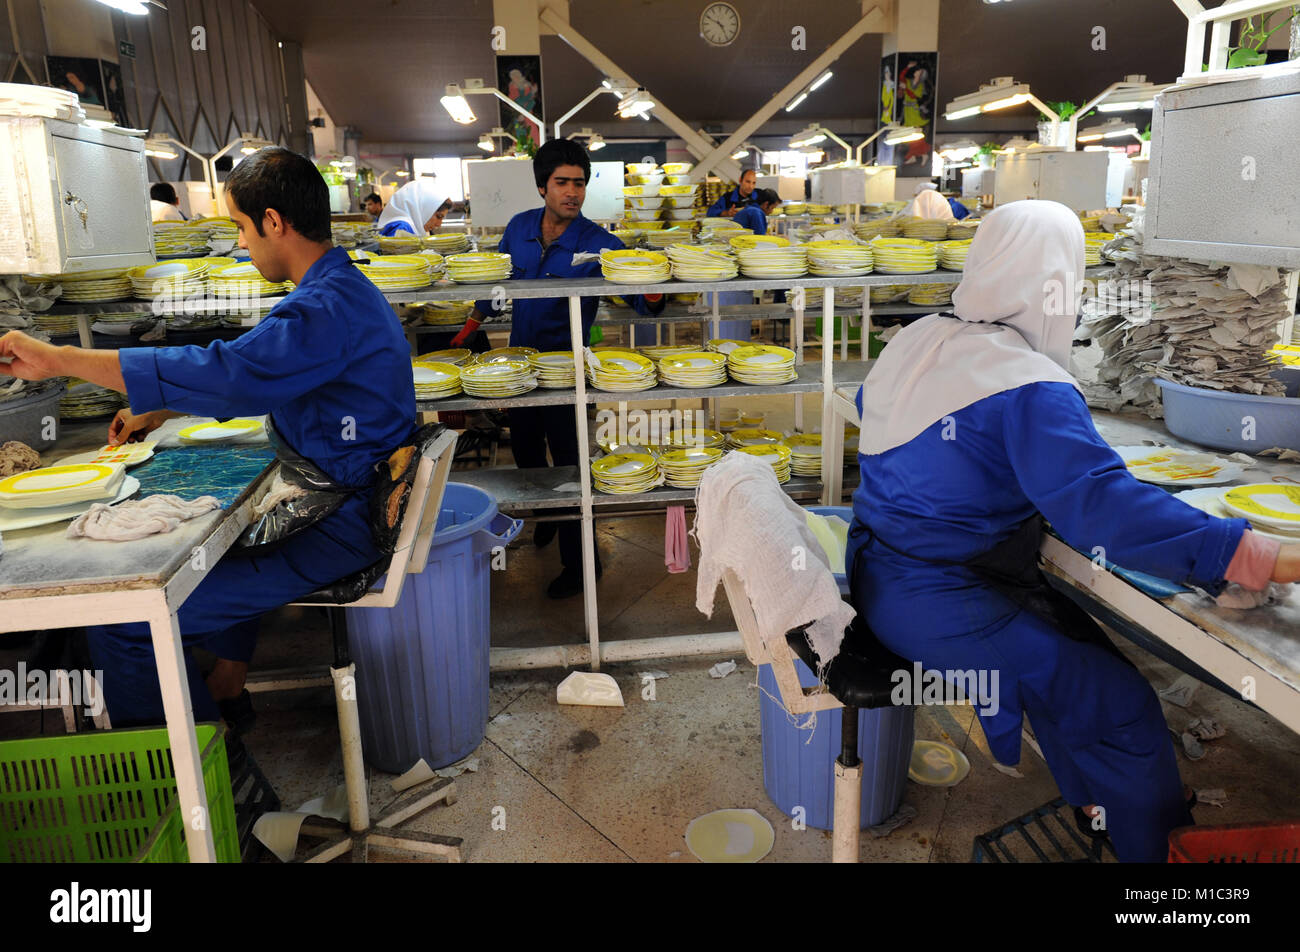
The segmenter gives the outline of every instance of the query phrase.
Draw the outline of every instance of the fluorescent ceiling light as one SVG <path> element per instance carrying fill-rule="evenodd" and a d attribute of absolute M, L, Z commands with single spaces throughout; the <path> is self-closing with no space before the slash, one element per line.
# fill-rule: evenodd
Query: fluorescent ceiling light
<path fill-rule="evenodd" d="M 886 145 L 896 145 L 918 140 L 925 137 L 925 133 L 920 129 L 916 127 L 904 126 L 886 133 L 883 140 Z"/>
<path fill-rule="evenodd" d="M 479 137 L 477 147 L 486 152 L 494 152 L 496 148 L 495 143 L 491 136 L 484 134 Z"/>
<path fill-rule="evenodd" d="M 593 134 L 589 140 L 587 147 L 589 152 L 597 151 L 604 148 L 607 145 L 600 134 Z"/>
<path fill-rule="evenodd" d="M 817 125 L 810 125 L 792 137 L 789 143 L 790 149 L 797 149 L 818 144 L 826 140 L 827 136 Z"/>
<path fill-rule="evenodd" d="M 401 170 L 397 170 L 394 174 L 399 177 L 409 177 L 410 174 L 408 170 L 403 169 Z"/>
<path fill-rule="evenodd" d="M 149 12 L 147 6 L 138 0 L 97 0 L 102 4 L 125 13 L 135 15 L 145 15 Z"/>
<path fill-rule="evenodd" d="M 616 115 L 620 118 L 630 118 L 634 116 L 640 116 L 648 120 L 648 113 L 653 110 L 655 104 L 653 100 L 643 88 L 638 87 L 635 91 L 624 97 L 620 100 L 616 109 Z"/>
<path fill-rule="evenodd" d="M 1028 85 L 1015 82 L 1013 77 L 995 77 L 990 84 L 982 84 L 977 92 L 956 98 L 946 105 L 945 118 L 950 121 L 967 117 L 983 112 L 1007 108 L 1029 101 L 1030 91 Z"/>
<path fill-rule="evenodd" d="M 748 147 L 742 147 L 736 151 L 731 155 L 731 159 L 736 160 L 740 160 L 746 158 L 749 152 Z"/>
<path fill-rule="evenodd" d="M 167 139 L 160 137 L 156 138 L 152 137 L 145 140 L 145 154 L 150 157 L 162 159 L 178 159 L 179 154 Z"/>
<path fill-rule="evenodd" d="M 788 112 L 792 111 L 806 99 L 809 94 L 806 92 L 801 92 L 798 96 L 785 106 L 785 111 Z"/>
<path fill-rule="evenodd" d="M 1143 100 L 1125 101 L 1107 101 L 1100 104 L 1095 108 L 1102 112 L 1115 112 L 1135 110 L 1141 109 L 1146 110 L 1150 110 L 1154 108 L 1154 99 L 1141 99 Z"/>
<path fill-rule="evenodd" d="M 1024 152 L 1036 146 L 1038 144 L 1022 137 L 1015 137 L 994 151 L 1003 154 L 1013 154 L 1017 152 Z"/>
<path fill-rule="evenodd" d="M 458 84 L 447 84 L 445 93 L 440 102 L 455 122 L 462 124 L 469 124 L 476 121 L 476 117 Z"/>
<path fill-rule="evenodd" d="M 833 74 L 831 70 L 827 70 L 812 83 L 808 88 L 809 93 L 817 89 L 831 78 Z"/>
<path fill-rule="evenodd" d="M 1095 142 L 1104 139 L 1132 136 L 1138 136 L 1138 129 L 1134 124 L 1118 119 L 1113 119 L 1104 123 L 1088 127 L 1080 131 L 1076 139 L 1081 142 Z"/>

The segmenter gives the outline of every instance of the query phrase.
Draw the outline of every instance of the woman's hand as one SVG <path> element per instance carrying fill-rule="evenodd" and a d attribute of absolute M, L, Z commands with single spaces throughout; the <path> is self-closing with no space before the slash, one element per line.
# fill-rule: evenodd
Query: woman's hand
<path fill-rule="evenodd" d="M 10 331 L 0 338 L 0 357 L 13 358 L 8 364 L 0 363 L 0 373 L 26 380 L 42 380 L 50 377 L 63 375 L 59 354 L 60 348 L 47 342 L 37 340 L 20 331 Z"/>
<path fill-rule="evenodd" d="M 155 411 L 136 415 L 129 409 L 121 409 L 109 425 L 108 445 L 116 446 L 126 442 L 138 442 L 168 419 L 170 415 L 164 411 Z"/>
<path fill-rule="evenodd" d="M 1300 581 L 1300 544 L 1283 544 L 1280 548 L 1271 576 L 1272 581 L 1282 583 L 1292 583 Z"/>

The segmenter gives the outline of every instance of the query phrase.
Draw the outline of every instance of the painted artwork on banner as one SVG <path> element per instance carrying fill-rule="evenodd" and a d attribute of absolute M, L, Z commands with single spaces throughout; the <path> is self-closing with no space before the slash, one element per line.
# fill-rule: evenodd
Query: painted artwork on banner
<path fill-rule="evenodd" d="M 519 106 L 545 122 L 542 101 L 541 72 L 541 56 L 516 56 L 497 56 L 497 88 Z M 536 124 L 526 119 L 517 111 L 502 101 L 499 105 L 500 126 L 521 144 L 530 138 L 534 149 L 539 141 L 539 131 Z"/>
<path fill-rule="evenodd" d="M 48 78 L 50 85 L 76 94 L 82 104 L 104 106 L 103 86 L 100 71 L 100 61 L 93 58 L 70 57 L 46 55 Z"/>
<path fill-rule="evenodd" d="M 930 177 L 937 95 L 937 52 L 901 53 L 883 57 L 881 69 L 881 94 L 879 120 L 883 123 L 893 121 L 905 126 L 913 126 L 924 130 L 925 138 L 891 147 L 881 143 L 879 150 L 879 164 L 896 166 L 901 177 Z"/>

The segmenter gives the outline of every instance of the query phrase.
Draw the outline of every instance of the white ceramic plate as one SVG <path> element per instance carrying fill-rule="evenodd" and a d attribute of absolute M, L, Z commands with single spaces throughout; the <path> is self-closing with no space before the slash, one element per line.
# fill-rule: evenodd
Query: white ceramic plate
<path fill-rule="evenodd" d="M 96 502 L 106 502 L 106 500 L 95 500 L 64 506 L 22 510 L 0 509 L 0 533 L 36 527 L 73 519 L 85 512 Z M 127 474 L 123 479 L 118 492 L 108 504 L 114 504 L 129 497 L 139 490 L 140 481 Z"/>

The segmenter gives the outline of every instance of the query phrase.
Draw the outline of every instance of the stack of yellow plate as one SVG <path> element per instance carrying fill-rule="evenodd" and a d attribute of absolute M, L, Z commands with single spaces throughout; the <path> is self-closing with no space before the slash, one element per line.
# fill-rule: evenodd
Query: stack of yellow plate
<path fill-rule="evenodd" d="M 821 434 L 793 434 L 785 438 L 784 444 L 791 450 L 790 468 L 793 475 L 800 476 L 820 477 L 822 473 L 821 466 L 822 440 Z"/>
<path fill-rule="evenodd" d="M 736 348 L 727 355 L 727 367 L 732 377 L 742 383 L 757 385 L 772 385 L 790 382 L 797 378 L 795 367 L 795 352 L 787 348 L 771 345 L 758 344 Z"/>
<path fill-rule="evenodd" d="M 473 355 L 468 348 L 456 348 L 434 351 L 418 356 L 416 360 L 422 362 L 433 362 L 449 364 L 459 367 L 471 363 Z"/>
<path fill-rule="evenodd" d="M 545 389 L 572 389 L 576 383 L 576 374 L 572 353 L 567 351 L 552 351 L 532 355 L 529 359 L 533 370 L 538 380 L 538 386 Z"/>
<path fill-rule="evenodd" d="M 738 447 L 735 452 L 744 453 L 758 458 L 772 466 L 779 483 L 783 484 L 789 481 L 791 477 L 791 448 L 783 444 L 771 444 L 769 445 L 754 445 Z"/>
<path fill-rule="evenodd" d="M 125 396 L 118 392 L 78 378 L 68 378 L 67 387 L 59 403 L 60 416 L 66 419 L 88 419 L 112 414 L 128 405 Z"/>
<path fill-rule="evenodd" d="M 810 202 L 806 204 L 806 213 L 810 215 L 825 215 L 830 213 L 832 209 L 830 205 L 826 204 L 814 203 Z"/>
<path fill-rule="evenodd" d="M 153 231 L 155 251 L 158 258 L 165 258 L 200 254 L 208 250 L 208 231 L 205 227 L 188 223 L 158 222 L 153 224 Z"/>
<path fill-rule="evenodd" d="M 331 227 L 331 236 L 334 245 L 346 249 L 354 249 L 357 243 L 356 233 L 351 222 L 332 222 Z"/>
<path fill-rule="evenodd" d="M 498 249 L 502 235 L 498 233 L 478 236 L 475 240 L 475 250 L 481 252 L 490 252 Z"/>
<path fill-rule="evenodd" d="M 57 282 L 62 286 L 60 302 L 103 302 L 120 300 L 132 296 L 133 286 L 123 267 L 67 274 L 44 274 L 26 275 L 28 283 L 39 284 Z"/>
<path fill-rule="evenodd" d="M 82 463 L 46 467 L 19 473 L 0 480 L 0 507 L 19 510 L 48 509 L 94 501 L 112 501 L 125 477 L 125 466 L 119 463 Z"/>
<path fill-rule="evenodd" d="M 646 233 L 644 237 L 645 244 L 651 248 L 666 249 L 676 245 L 691 241 L 692 237 L 691 228 L 673 227 L 657 230 L 652 230 Z"/>
<path fill-rule="evenodd" d="M 782 236 L 759 235 L 750 234 L 746 235 L 728 236 L 728 242 L 731 248 L 736 251 L 753 249 L 763 247 L 786 247 L 791 244 L 789 239 Z"/>
<path fill-rule="evenodd" d="M 784 435 L 778 431 L 758 428 L 741 427 L 732 429 L 727 435 L 727 446 L 730 450 L 746 446 L 771 445 L 783 443 Z"/>
<path fill-rule="evenodd" d="M 654 230 L 662 229 L 667 227 L 667 222 L 660 220 L 631 220 L 625 219 L 620 221 L 620 227 L 619 231 L 628 230 L 633 230 L 641 234 Z"/>
<path fill-rule="evenodd" d="M 972 240 L 978 225 L 977 221 L 967 224 L 965 222 L 951 223 L 948 225 L 947 236 L 948 240 Z"/>
<path fill-rule="evenodd" d="M 638 229 L 628 228 L 614 229 L 611 233 L 622 241 L 626 245 L 633 245 L 642 236 L 643 232 Z"/>
<path fill-rule="evenodd" d="M 427 259 L 429 263 L 429 269 L 436 281 L 444 272 L 445 268 L 445 261 L 442 255 L 431 249 L 424 249 L 414 253 L 418 256 Z"/>
<path fill-rule="evenodd" d="M 512 263 L 510 255 L 496 252 L 454 254 L 444 259 L 445 276 L 456 283 L 493 283 L 508 279 L 512 271 Z"/>
<path fill-rule="evenodd" d="M 783 214 L 792 216 L 805 214 L 808 205 L 804 202 L 793 201 L 784 203 L 778 208 Z"/>
<path fill-rule="evenodd" d="M 128 269 L 125 276 L 130 280 L 135 297 L 153 299 L 163 297 L 189 297 L 205 293 L 207 285 L 208 264 L 202 259 L 183 259 Z"/>
<path fill-rule="evenodd" d="M 687 388 L 704 388 L 716 386 L 726 382 L 728 357 L 715 352 L 694 351 L 677 356 L 663 357 L 659 362 L 659 376 L 665 385 Z"/>
<path fill-rule="evenodd" d="M 881 218 L 857 223 L 853 226 L 855 235 L 864 240 L 869 240 L 876 237 L 899 237 L 901 229 L 897 220 L 890 218 Z"/>
<path fill-rule="evenodd" d="M 215 295 L 225 297 L 257 297 L 287 293 L 292 286 L 290 282 L 273 283 L 266 280 L 252 262 L 223 265 L 209 270 L 208 279 L 210 289 Z"/>
<path fill-rule="evenodd" d="M 901 224 L 901 232 L 903 237 L 920 240 L 939 241 L 946 239 L 949 226 L 947 220 L 913 218 L 903 220 Z"/>
<path fill-rule="evenodd" d="M 497 398 L 521 395 L 536 388 L 537 380 L 533 374 L 529 361 L 520 359 L 485 363 L 479 362 L 460 368 L 462 389 L 466 394 L 478 397 Z"/>
<path fill-rule="evenodd" d="M 418 255 L 391 255 L 387 256 L 370 256 L 366 262 L 358 260 L 355 265 L 370 281 L 383 291 L 404 291 L 415 290 L 429 286 L 433 281 L 433 277 L 428 259 Z"/>
<path fill-rule="evenodd" d="M 417 253 L 422 248 L 422 241 L 420 236 L 407 232 L 403 232 L 388 236 L 382 236 L 378 238 L 378 245 L 381 253 L 387 255 L 405 255 Z"/>
<path fill-rule="evenodd" d="M 1090 216 L 1086 216 L 1080 215 L 1080 222 L 1085 232 L 1096 231 L 1100 230 L 1100 216 L 1096 215 Z"/>
<path fill-rule="evenodd" d="M 951 296 L 955 286 L 951 284 L 940 283 L 928 284 L 912 285 L 909 291 L 908 300 L 910 304 L 925 306 L 944 306 L 951 303 Z"/>
<path fill-rule="evenodd" d="M 804 245 L 807 252 L 810 273 L 817 276 L 857 276 L 869 274 L 873 269 L 874 256 L 870 245 L 846 239 L 834 240 L 823 239 L 809 242 Z"/>
<path fill-rule="evenodd" d="M 635 351 L 616 349 L 603 349 L 598 351 L 588 351 L 587 366 L 587 377 L 592 386 L 604 391 L 640 391 L 650 389 L 656 385 L 656 370 L 654 362 Z"/>
<path fill-rule="evenodd" d="M 637 352 L 650 359 L 658 365 L 659 361 L 666 357 L 677 356 L 698 351 L 700 347 L 693 345 L 648 345 L 635 348 Z"/>
<path fill-rule="evenodd" d="M 731 279 L 738 275 L 737 259 L 731 254 L 688 244 L 677 244 L 670 247 L 667 252 L 674 278 L 685 281 L 710 281 Z"/>
<path fill-rule="evenodd" d="M 663 253 L 624 249 L 618 250 L 606 249 L 600 253 L 602 272 L 605 279 L 615 283 L 636 284 L 654 284 L 668 280 L 671 272 L 669 260 Z"/>
<path fill-rule="evenodd" d="M 699 222 L 702 232 L 712 233 L 721 232 L 728 232 L 734 234 L 753 234 L 752 230 L 745 228 L 730 218 L 719 216 L 702 218 Z"/>
<path fill-rule="evenodd" d="M 906 299 L 912 288 L 908 285 L 880 285 L 871 287 L 869 291 L 869 299 L 871 304 L 896 302 Z"/>
<path fill-rule="evenodd" d="M 706 349 L 726 355 L 741 347 L 751 346 L 754 342 L 746 340 L 745 341 L 730 339 L 712 339 L 706 342 Z"/>
<path fill-rule="evenodd" d="M 1219 502 L 1234 516 L 1245 518 L 1254 526 L 1276 536 L 1300 537 L 1300 487 L 1269 483 L 1230 487 L 1222 491 Z"/>
<path fill-rule="evenodd" d="M 474 306 L 473 302 L 459 301 L 441 301 L 420 305 L 420 311 L 424 324 L 436 326 L 458 326 L 463 324 L 473 310 Z"/>
<path fill-rule="evenodd" d="M 721 432 L 704 428 L 685 427 L 676 431 L 665 441 L 664 445 L 667 449 L 698 447 L 725 449 L 727 445 L 726 436 Z"/>
<path fill-rule="evenodd" d="M 937 244 L 931 241 L 906 238 L 884 238 L 876 237 L 871 243 L 875 257 L 875 268 L 877 272 L 888 274 L 903 274 L 924 273 L 937 270 Z"/>
<path fill-rule="evenodd" d="M 963 271 L 972 240 L 949 240 L 939 243 L 938 252 L 938 264 L 945 269 L 959 271 Z"/>
<path fill-rule="evenodd" d="M 485 364 L 509 361 L 523 361 L 528 362 L 539 353 L 535 348 L 523 346 L 496 348 L 480 354 L 475 357 L 472 362 L 478 364 Z"/>
<path fill-rule="evenodd" d="M 462 370 L 454 364 L 437 361 L 417 360 L 412 364 L 416 400 L 430 400 L 453 396 L 462 392 L 460 376 Z"/>
<path fill-rule="evenodd" d="M 1085 232 L 1085 265 L 1089 267 L 1100 265 L 1102 261 L 1101 255 L 1102 247 L 1115 237 L 1111 234 L 1103 232 Z"/>
<path fill-rule="evenodd" d="M 422 241 L 423 247 L 436 251 L 444 256 L 467 252 L 470 248 L 470 239 L 468 234 L 464 232 L 447 232 L 423 237 Z"/>
<path fill-rule="evenodd" d="M 609 494 L 632 494 L 646 491 L 659 484 L 660 474 L 655 457 L 647 453 L 626 452 L 605 456 L 593 462 L 591 468 L 594 489 Z"/>
<path fill-rule="evenodd" d="M 694 488 L 698 486 L 705 471 L 720 460 L 723 455 L 722 449 L 699 447 L 669 449 L 660 454 L 658 461 L 658 467 L 663 474 L 667 485 L 676 488 Z"/>
<path fill-rule="evenodd" d="M 757 278 L 783 278 L 798 277 L 807 273 L 808 267 L 807 253 L 803 245 L 792 245 L 784 247 L 765 244 L 760 247 L 750 249 L 742 248 L 737 251 L 740 270 L 745 276 Z"/>
<path fill-rule="evenodd" d="M 34 328 L 47 334 L 52 337 L 69 336 L 78 333 L 78 315 L 54 315 L 46 313 L 34 313 L 31 319 Z"/>

